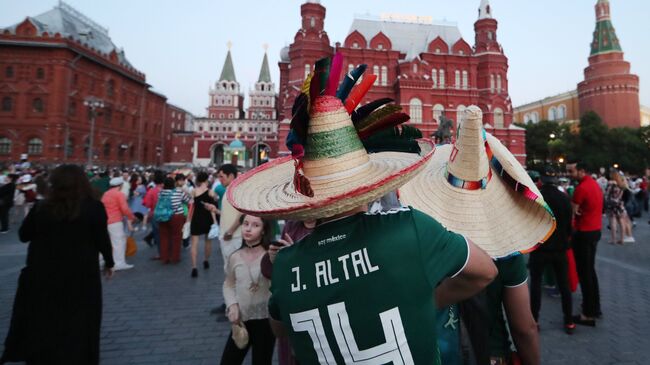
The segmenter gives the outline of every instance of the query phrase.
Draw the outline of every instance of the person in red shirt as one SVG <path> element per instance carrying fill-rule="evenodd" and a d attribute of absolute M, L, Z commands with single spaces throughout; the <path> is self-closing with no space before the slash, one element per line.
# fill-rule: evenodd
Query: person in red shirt
<path fill-rule="evenodd" d="M 575 218 L 573 240 L 573 249 L 583 298 L 581 314 L 574 316 L 574 323 L 595 327 L 595 319 L 601 315 L 598 279 L 595 268 L 595 259 L 597 244 L 601 237 L 603 204 L 603 193 L 597 182 L 592 178 L 585 165 L 581 161 L 567 163 L 567 171 L 571 177 L 579 182 L 574 192 L 572 200 L 573 212 Z"/>
<path fill-rule="evenodd" d="M 133 265 L 127 264 L 125 258 L 126 242 L 127 238 L 125 234 L 123 220 L 125 217 L 129 232 L 133 231 L 132 223 L 135 219 L 135 217 L 129 208 L 125 197 L 121 190 L 121 188 L 125 182 L 122 177 L 115 177 L 110 180 L 109 184 L 110 188 L 102 197 L 101 201 L 103 204 L 108 218 L 107 223 L 108 230 L 113 250 L 113 256 L 115 263 L 114 270 L 125 270 L 133 268 Z"/>
<path fill-rule="evenodd" d="M 152 258 L 155 260 L 160 259 L 160 242 L 159 223 L 153 219 L 153 214 L 155 207 L 157 203 L 159 194 L 162 189 L 164 178 L 164 174 L 160 171 L 155 171 L 153 179 L 155 186 L 147 191 L 143 199 L 143 205 L 149 209 L 148 215 L 149 217 L 148 221 L 151 222 L 152 229 L 151 233 L 154 243 L 158 249 L 158 255 Z M 145 236 L 145 240 L 151 247 L 152 245 L 150 239 L 148 240 Z"/>

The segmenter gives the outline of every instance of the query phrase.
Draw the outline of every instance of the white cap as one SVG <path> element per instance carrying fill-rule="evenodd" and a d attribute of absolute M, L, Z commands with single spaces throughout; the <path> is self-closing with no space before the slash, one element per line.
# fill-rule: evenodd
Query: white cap
<path fill-rule="evenodd" d="M 111 187 L 120 186 L 124 184 L 124 179 L 121 177 L 115 177 L 110 180 L 109 184 Z"/>

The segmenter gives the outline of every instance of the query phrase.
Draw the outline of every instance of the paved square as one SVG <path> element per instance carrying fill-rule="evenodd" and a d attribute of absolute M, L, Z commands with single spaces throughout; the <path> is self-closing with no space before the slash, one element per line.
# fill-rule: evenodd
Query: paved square
<path fill-rule="evenodd" d="M 221 288 L 224 273 L 220 254 L 215 244 L 209 270 L 199 269 L 199 278 L 190 278 L 189 250 L 182 250 L 182 263 L 175 265 L 163 265 L 159 262 L 149 260 L 155 251 L 140 241 L 138 254 L 128 261 L 136 266 L 132 270 L 117 272 L 113 279 L 103 282 L 104 296 L 104 310 L 101 340 L 101 364 L 218 364 L 229 332 L 229 323 L 215 321 L 216 317 L 210 314 L 210 309 L 223 302 Z M 650 357 L 650 228 L 646 214 L 643 219 L 639 219 L 635 232 L 637 243 L 624 246 L 608 245 L 609 233 L 606 229 L 598 248 L 597 263 L 604 316 L 596 328 L 579 327 L 573 336 L 566 335 L 562 330 L 561 308 L 559 299 L 543 296 L 541 318 L 541 334 L 542 364 L 647 364 Z M 17 242 L 17 227 L 13 226 L 10 233 L 0 237 L 0 336 L 3 343 L 8 328 L 19 271 L 24 264 L 27 245 Z M 574 294 L 574 308 L 580 304 L 580 291 Z"/>

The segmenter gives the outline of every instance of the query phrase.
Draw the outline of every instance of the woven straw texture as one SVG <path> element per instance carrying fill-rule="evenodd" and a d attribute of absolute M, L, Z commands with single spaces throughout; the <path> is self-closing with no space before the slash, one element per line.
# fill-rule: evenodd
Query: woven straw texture
<path fill-rule="evenodd" d="M 242 212 L 262 217 L 295 219 L 302 220 L 330 217 L 350 210 L 374 200 L 406 183 L 424 166 L 433 153 L 433 146 L 430 140 L 421 140 L 422 153 L 418 155 L 408 153 L 384 152 L 369 155 L 361 143 L 350 118 L 340 99 L 330 96 L 319 96 L 314 102 L 312 114 L 308 130 L 303 170 L 315 195 L 311 198 L 296 192 L 293 182 L 295 163 L 291 157 L 286 157 L 261 166 L 237 178 L 228 189 L 227 197 L 233 206 Z"/>
<path fill-rule="evenodd" d="M 477 153 L 479 148 L 484 149 L 483 137 L 476 139 L 481 123 L 469 119 L 461 128 L 458 148 L 470 151 L 462 156 L 460 150 L 453 162 L 453 171 L 469 179 L 479 179 L 488 175 L 480 170 L 484 165 L 492 169 L 492 176 L 485 189 L 471 190 L 455 187 L 448 182 L 445 174 L 453 149 L 452 145 L 439 146 L 422 173 L 400 188 L 400 198 L 403 204 L 409 205 L 435 218 L 449 230 L 465 235 L 494 258 L 506 257 L 513 254 L 529 252 L 549 237 L 555 227 L 554 217 L 549 211 L 538 190 L 526 172 L 507 149 L 494 137 L 486 133 L 487 140 L 496 160 L 500 162 L 506 174 L 513 178 L 518 184 L 526 187 L 527 195 L 517 191 L 505 181 L 488 161 L 486 154 Z M 472 161 L 471 157 L 484 159 L 482 162 Z M 462 138 L 469 135 L 470 139 Z"/>
<path fill-rule="evenodd" d="M 227 191 L 227 197 L 233 206 L 241 212 L 262 217 L 304 220 L 330 217 L 350 210 L 377 199 L 389 192 L 395 190 L 412 178 L 423 168 L 433 152 L 431 142 L 422 142 L 428 145 L 429 152 L 423 157 L 414 154 L 391 152 L 378 153 L 369 155 L 369 162 L 366 168 L 353 175 L 327 181 L 323 183 L 312 182 L 314 197 L 310 198 L 296 192 L 292 182 L 294 166 L 293 161 L 290 157 L 283 158 L 257 168 L 239 177 Z"/>

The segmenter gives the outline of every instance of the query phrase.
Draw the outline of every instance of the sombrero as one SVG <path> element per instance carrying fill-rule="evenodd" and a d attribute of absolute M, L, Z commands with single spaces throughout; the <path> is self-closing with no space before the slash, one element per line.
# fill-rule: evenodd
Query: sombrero
<path fill-rule="evenodd" d="M 439 146 L 423 172 L 399 190 L 402 203 L 409 205 L 430 215 L 450 230 L 465 235 L 494 258 L 506 257 L 513 254 L 530 252 L 549 237 L 555 228 L 555 220 L 552 212 L 543 199 L 539 191 L 522 166 L 501 142 L 483 129 L 481 109 L 471 105 L 465 112 L 464 121 L 459 128 L 457 141 L 452 145 Z"/>
<path fill-rule="evenodd" d="M 292 155 L 269 162 L 239 176 L 227 189 L 227 198 L 236 209 L 244 213 L 262 217 L 305 220 L 330 217 L 353 209 L 376 199 L 404 184 L 423 168 L 433 153 L 433 143 L 427 140 L 414 141 L 409 134 L 414 128 L 399 125 L 410 118 L 398 106 L 388 105 L 391 99 L 381 99 L 354 110 L 377 76 L 369 75 L 356 87 L 352 88 L 365 69 L 365 64 L 348 73 L 340 87 L 336 89 L 342 64 L 342 56 L 337 53 L 329 69 L 329 59 L 319 60 L 312 75 L 305 81 L 302 94 L 296 98 L 287 146 L 292 151 Z M 377 140 L 380 135 L 393 137 L 395 149 L 378 147 Z M 412 153 L 414 148 L 421 153 Z"/>

